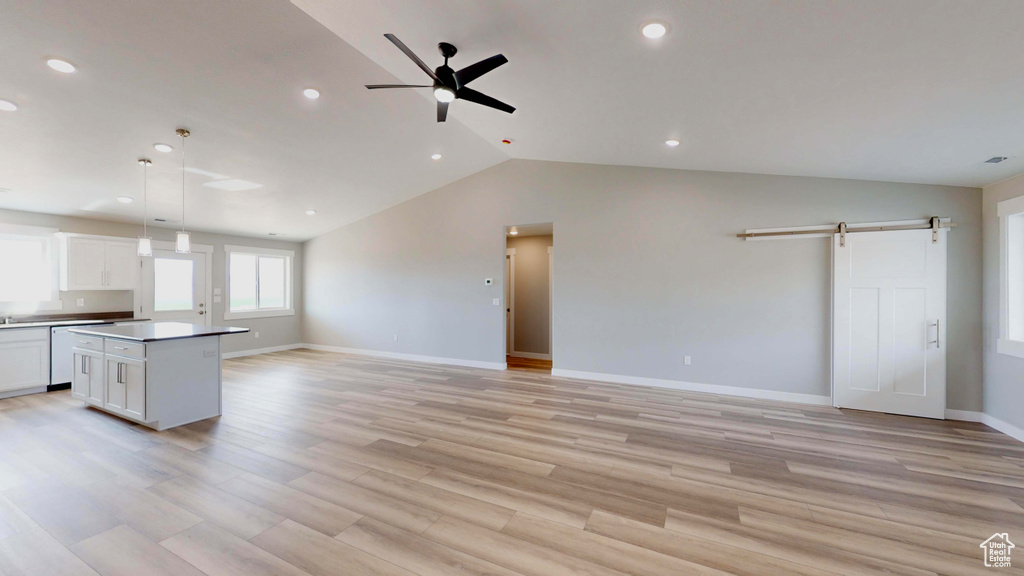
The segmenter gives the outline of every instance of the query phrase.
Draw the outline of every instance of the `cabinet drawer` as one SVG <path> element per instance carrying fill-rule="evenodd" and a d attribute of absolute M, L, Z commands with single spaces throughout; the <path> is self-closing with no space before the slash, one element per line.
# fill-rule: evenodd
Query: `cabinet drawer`
<path fill-rule="evenodd" d="M 102 352 L 104 339 L 100 337 L 87 336 L 78 334 L 73 334 L 72 343 L 73 347 L 79 348 L 85 350 L 89 350 L 98 352 Z"/>
<path fill-rule="evenodd" d="M 146 344 L 140 343 L 108 338 L 105 345 L 105 354 L 114 355 L 143 360 L 146 358 Z"/>

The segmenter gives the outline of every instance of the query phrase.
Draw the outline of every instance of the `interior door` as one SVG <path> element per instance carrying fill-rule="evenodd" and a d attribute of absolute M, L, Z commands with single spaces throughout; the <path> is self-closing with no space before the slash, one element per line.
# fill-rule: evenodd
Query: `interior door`
<path fill-rule="evenodd" d="M 931 230 L 846 233 L 844 243 L 838 233 L 833 240 L 833 403 L 839 407 L 944 419 L 946 389 L 946 230 L 940 230 L 934 243 Z"/>
<path fill-rule="evenodd" d="M 199 252 L 180 254 L 173 251 L 154 250 L 153 258 L 143 258 L 143 278 L 142 311 L 144 316 L 155 321 L 173 321 L 200 324 L 210 324 L 209 308 L 206 299 L 207 290 L 206 263 L 207 254 Z"/>

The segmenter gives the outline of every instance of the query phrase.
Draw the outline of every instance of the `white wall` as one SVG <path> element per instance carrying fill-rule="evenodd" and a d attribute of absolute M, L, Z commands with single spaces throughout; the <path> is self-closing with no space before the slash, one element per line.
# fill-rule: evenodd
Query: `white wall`
<path fill-rule="evenodd" d="M 996 345 L 999 334 L 1000 268 L 1000 243 L 997 204 L 1004 200 L 1024 195 L 1024 175 L 986 187 L 983 192 L 984 258 L 984 413 L 1024 430 L 1024 359 L 997 353 Z"/>
<path fill-rule="evenodd" d="M 244 320 L 224 320 L 224 303 L 211 303 L 212 324 L 248 327 L 252 331 L 246 334 L 224 337 L 222 343 L 223 351 L 227 353 L 245 350 L 282 346 L 301 342 L 302 272 L 302 245 L 298 243 L 197 232 L 192 232 L 192 243 L 214 245 L 212 269 L 214 288 L 225 288 L 226 260 L 223 248 L 224 244 L 295 250 L 293 275 L 294 283 L 296 315 L 284 317 Z M 6 210 L 0 210 L 0 223 L 48 227 L 71 233 L 80 233 L 134 238 L 141 235 L 142 226 L 72 217 Z M 64 306 L 62 313 L 121 311 L 131 309 L 132 300 L 131 292 L 116 292 L 93 291 L 61 293 Z M 150 227 L 149 234 L 156 240 L 174 241 L 174 230 Z M 86 308 L 77 308 L 73 298 L 79 296 L 86 298 Z M 258 329 L 261 338 L 254 338 Z"/>
<path fill-rule="evenodd" d="M 733 235 L 747 228 L 950 216 L 961 225 L 949 237 L 949 306 L 948 407 L 973 411 L 981 409 L 981 190 L 969 188 L 511 160 L 305 243 L 305 343 L 490 362 L 503 362 L 504 306 L 492 306 L 490 299 L 503 296 L 500 282 L 484 287 L 483 278 L 503 278 L 506 224 L 553 222 L 558 238 L 554 275 L 553 343 L 555 368 L 817 395 L 829 395 L 829 249 L 824 239 L 745 243 Z M 684 366 L 683 355 L 692 355 L 692 366 Z"/>

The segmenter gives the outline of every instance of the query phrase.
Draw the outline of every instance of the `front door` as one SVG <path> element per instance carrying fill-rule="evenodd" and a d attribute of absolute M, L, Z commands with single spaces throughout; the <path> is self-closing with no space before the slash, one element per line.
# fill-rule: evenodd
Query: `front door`
<path fill-rule="evenodd" d="M 153 258 L 143 258 L 143 315 L 155 321 L 173 321 L 200 324 L 210 324 L 209 306 L 206 300 L 207 285 L 206 270 L 206 262 L 207 254 L 199 252 L 180 254 L 173 251 L 154 250 Z"/>
<path fill-rule="evenodd" d="M 940 230 L 934 243 L 931 230 L 893 231 L 851 233 L 845 234 L 845 246 L 838 233 L 833 240 L 834 311 L 833 318 L 833 384 L 834 404 L 838 407 L 944 419 L 946 387 L 946 230 Z"/>

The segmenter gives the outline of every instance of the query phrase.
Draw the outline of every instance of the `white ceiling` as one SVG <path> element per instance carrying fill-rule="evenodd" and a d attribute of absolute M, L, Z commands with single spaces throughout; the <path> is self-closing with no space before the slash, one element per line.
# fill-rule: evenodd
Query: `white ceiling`
<path fill-rule="evenodd" d="M 141 196 L 141 169 L 133 161 L 142 154 L 154 158 L 151 215 L 177 220 L 180 208 L 180 156 L 153 151 L 155 141 L 177 145 L 174 128 L 189 127 L 188 228 L 256 235 L 278 232 L 295 241 L 309 238 L 513 157 L 562 161 L 980 186 L 1024 172 L 1024 54 L 1020 47 L 1024 2 L 1017 0 L 649 0 L 431 0 L 266 0 L 88 0 L 0 0 L 0 98 L 18 102 L 18 112 L 0 112 L 0 190 L 0 207 L 119 220 L 141 219 L 141 203 L 117 204 L 117 195 Z M 394 32 L 432 67 L 442 63 L 435 44 L 443 39 L 458 46 L 455 69 L 500 52 L 511 62 L 473 83 L 473 87 L 519 108 L 513 116 L 457 100 L 445 124 L 436 124 L 430 91 L 366 91 L 363 83 L 423 82 L 425 75 L 381 35 Z M 668 22 L 670 33 L 658 42 L 641 37 L 639 27 L 651 18 Z M 62 76 L 44 65 L 53 55 L 74 62 L 79 72 Z M 252 190 L 231 191 L 230 178 L 262 185 Z M 320 89 L 323 98 L 311 102 L 300 94 L 308 85 Z M 1012 157 L 998 166 L 982 163 L 995 155 Z M 677 137 L 683 144 L 671 150 L 662 143 Z"/>
<path fill-rule="evenodd" d="M 188 168 L 186 224 L 188 228 L 260 236 L 275 232 L 297 241 L 313 237 L 507 159 L 505 155 L 456 121 L 437 126 L 434 115 L 415 94 L 397 94 L 383 99 L 362 87 L 368 81 L 394 80 L 368 59 L 286 1 L 216 0 L 32 0 L 0 0 L 0 98 L 15 101 L 21 108 L 15 112 L 0 112 L 0 189 L 0 207 L 114 220 L 142 221 L 142 203 L 118 204 L 115 197 L 125 194 L 142 200 L 142 169 L 135 160 L 144 155 L 153 159 L 150 215 L 180 220 L 181 170 L 176 128 L 183 125 L 193 131 L 186 143 Z M 58 74 L 44 64 L 52 55 L 67 59 L 79 67 L 73 75 Z M 253 190 L 234 191 L 212 188 L 229 177 L 263 185 Z M 300 94 L 307 85 L 319 88 L 323 97 L 313 102 Z M 151 147 L 156 141 L 175 145 L 175 152 L 163 155 Z M 435 151 L 445 155 L 439 162 L 429 158 Z M 307 208 L 319 211 L 314 217 L 304 215 Z"/>
<path fill-rule="evenodd" d="M 490 143 L 511 137 L 507 152 L 514 157 L 560 161 L 980 186 L 1024 172 L 1024 52 L 1020 38 L 1024 25 L 1024 2 L 1018 0 L 496 0 L 292 0 L 390 73 L 408 82 L 421 83 L 426 76 L 381 35 L 392 31 L 432 66 L 441 64 L 434 45 L 444 39 L 461 50 L 451 63 L 455 69 L 500 52 L 511 62 L 473 83 L 473 87 L 519 108 L 512 116 L 456 100 L 449 112 Z M 651 18 L 667 22 L 671 32 L 659 41 L 646 40 L 638 31 Z M 1013 158 L 997 166 L 982 163 L 996 154 Z M 663 144 L 668 137 L 683 143 L 673 150 Z"/>

